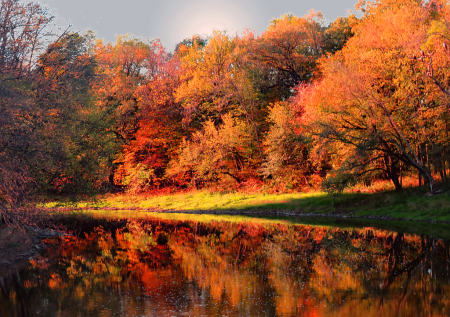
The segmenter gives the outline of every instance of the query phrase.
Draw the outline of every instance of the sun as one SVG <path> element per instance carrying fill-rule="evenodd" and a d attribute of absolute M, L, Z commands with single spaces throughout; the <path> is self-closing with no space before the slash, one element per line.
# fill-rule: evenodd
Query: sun
<path fill-rule="evenodd" d="M 206 16 L 206 15 L 194 21 L 193 20 L 190 24 L 187 32 L 191 34 L 210 34 L 214 30 L 230 30 L 234 25 L 232 21 L 228 20 L 222 16 L 212 15 Z"/>
<path fill-rule="evenodd" d="M 230 2 L 206 1 L 198 0 L 196 1 L 183 1 L 182 8 L 178 8 L 174 14 L 174 23 L 171 24 L 170 37 L 175 38 L 178 42 L 186 38 L 190 38 L 195 35 L 209 35 L 215 30 L 222 31 L 226 30 L 229 34 L 240 33 L 253 23 L 252 18 L 247 13 L 248 11 Z"/>

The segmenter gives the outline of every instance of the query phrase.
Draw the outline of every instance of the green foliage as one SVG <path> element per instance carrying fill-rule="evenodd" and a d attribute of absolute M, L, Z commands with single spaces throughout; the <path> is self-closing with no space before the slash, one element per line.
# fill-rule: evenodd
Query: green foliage
<path fill-rule="evenodd" d="M 48 160 L 43 169 L 41 165 L 33 169 L 40 186 L 45 190 L 54 190 L 59 193 L 71 194 L 80 193 L 91 193 L 101 188 L 105 189 L 112 167 L 112 158 L 116 150 L 114 140 L 106 131 L 107 127 L 104 121 L 104 112 L 96 106 L 91 92 L 91 88 L 94 78 L 96 64 L 95 57 L 89 54 L 89 35 L 84 36 L 74 33 L 69 33 L 60 38 L 57 42 L 51 44 L 45 53 L 39 58 L 39 66 L 36 70 L 37 76 L 38 108 L 46 114 L 46 120 L 39 123 L 46 155 L 42 158 Z"/>
<path fill-rule="evenodd" d="M 345 45 L 350 38 L 354 36 L 352 29 L 356 24 L 358 20 L 354 15 L 351 15 L 347 17 L 338 17 L 334 22 L 330 23 L 324 32 L 323 48 L 325 52 L 330 53 L 335 53 L 341 50 Z"/>
<path fill-rule="evenodd" d="M 324 181 L 323 180 L 322 186 L 323 190 L 330 194 L 341 194 L 347 188 L 357 183 L 357 178 L 346 169 L 342 171 L 337 171 L 328 175 Z"/>
<path fill-rule="evenodd" d="M 209 38 L 197 35 L 192 38 L 187 38 L 176 44 L 175 49 L 175 53 L 182 54 L 183 54 L 183 49 L 193 47 L 191 46 L 205 47 L 208 43 Z"/>

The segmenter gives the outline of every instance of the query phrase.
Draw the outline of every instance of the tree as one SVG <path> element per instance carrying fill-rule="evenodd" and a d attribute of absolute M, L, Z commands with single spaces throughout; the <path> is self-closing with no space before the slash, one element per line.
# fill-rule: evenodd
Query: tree
<path fill-rule="evenodd" d="M 151 188 L 170 185 L 170 181 L 165 174 L 169 162 L 176 157 L 180 143 L 186 132 L 182 122 L 183 118 L 183 108 L 180 103 L 175 100 L 175 91 L 180 85 L 180 72 L 179 57 L 171 56 L 160 46 L 155 52 L 154 63 L 158 65 L 158 71 L 148 72 L 148 83 L 139 87 L 136 94 L 140 107 L 138 118 L 139 126 L 134 139 L 124 146 L 121 160 L 124 164 L 119 166 L 115 174 L 116 182 L 127 186 L 128 190 L 136 192 Z"/>
<path fill-rule="evenodd" d="M 152 47 L 151 43 L 144 43 L 144 41 L 126 36 L 118 36 L 115 45 L 111 43 L 105 45 L 99 40 L 96 46 L 96 52 L 98 63 L 98 67 L 96 71 L 98 74 L 98 79 L 93 86 L 98 106 L 109 111 L 109 117 L 104 119 L 112 120 L 110 129 L 116 136 L 119 142 L 128 143 L 134 136 L 138 127 L 137 116 L 139 109 L 138 101 L 135 93 L 140 85 L 144 84 L 148 81 L 145 76 L 146 67 L 149 66 L 149 59 L 151 56 Z"/>
<path fill-rule="evenodd" d="M 182 72 L 180 73 L 182 82 L 175 94 L 177 101 L 181 102 L 186 112 L 185 120 L 187 125 L 190 125 L 194 129 L 200 126 L 202 122 L 210 119 L 214 121 L 220 120 L 221 116 L 235 108 L 235 104 L 232 103 L 230 99 L 234 97 L 228 90 L 233 74 L 237 71 L 233 64 L 234 60 L 233 52 L 235 48 L 235 44 L 226 34 L 219 32 L 215 32 L 206 46 L 199 45 L 196 40 L 193 45 L 189 47 L 185 46 L 180 50 Z"/>
<path fill-rule="evenodd" d="M 229 113 L 222 117 L 222 123 L 217 128 L 212 120 L 205 122 L 202 130 L 194 133 L 190 141 L 184 141 L 180 149 L 179 157 L 171 163 L 170 169 L 168 171 L 168 176 L 176 177 L 180 180 L 187 180 L 191 179 L 195 186 L 203 182 L 214 181 L 218 181 L 226 175 L 234 179 L 237 183 L 241 183 L 245 179 L 247 170 L 251 158 L 252 140 L 250 131 L 252 129 L 241 119 L 235 118 Z"/>
<path fill-rule="evenodd" d="M 45 187 L 51 184 L 57 192 L 72 193 L 86 192 L 106 185 L 111 171 L 113 154 L 115 150 L 114 139 L 108 135 L 105 124 L 102 120 L 103 114 L 94 103 L 91 88 L 95 78 L 96 56 L 89 51 L 89 44 L 92 40 L 91 35 L 81 36 L 76 33 L 65 33 L 55 42 L 50 44 L 45 53 L 40 56 L 36 70 L 36 106 L 39 110 L 39 115 L 35 121 L 40 132 L 39 141 L 46 150 L 39 165 L 34 168 L 41 185 Z"/>
<path fill-rule="evenodd" d="M 450 76 L 448 71 L 450 59 L 450 51 L 449 49 L 450 37 L 449 23 L 450 19 L 450 7 L 447 2 L 437 1 L 429 1 L 426 7 L 429 13 L 432 18 L 428 32 L 428 37 L 426 43 L 421 47 L 422 51 L 418 52 L 412 56 L 416 63 L 417 70 L 421 72 L 422 78 L 426 92 L 422 94 L 422 116 L 434 123 L 426 133 L 421 141 L 419 152 L 425 156 L 429 166 L 431 162 L 434 165 L 435 171 L 439 173 L 442 180 L 448 181 L 447 171 L 447 167 L 450 160 L 449 131 L 450 109 L 449 105 L 450 91 L 448 83 Z"/>
<path fill-rule="evenodd" d="M 292 96 L 293 88 L 299 84 L 308 82 L 312 79 L 316 66 L 316 62 L 322 55 L 326 53 L 325 49 L 324 34 L 326 28 L 324 24 L 323 17 L 320 12 L 311 11 L 309 14 L 303 17 L 297 17 L 291 14 L 286 14 L 277 19 L 272 20 L 268 28 L 260 37 L 247 40 L 245 45 L 249 45 L 249 52 L 254 60 L 263 71 L 260 75 L 265 79 L 259 88 L 263 93 L 269 96 L 269 102 L 275 102 L 278 100 L 285 100 Z M 330 28 L 329 35 L 329 41 L 332 42 L 332 38 L 337 36 L 338 32 L 331 32 Z M 345 39 L 334 41 L 337 47 Z M 328 46 L 332 47 L 331 42 Z"/>
<path fill-rule="evenodd" d="M 0 7 L 0 72 L 4 80 L 8 78 L 9 80 L 18 79 L 27 74 L 31 70 L 34 65 L 35 59 L 42 51 L 45 46 L 45 39 L 51 34 L 44 31 L 46 27 L 52 22 L 54 18 L 44 7 L 37 3 L 31 2 L 24 2 L 17 0 L 2 0 Z"/>
<path fill-rule="evenodd" d="M 124 170 L 123 165 L 128 161 L 126 149 L 135 138 L 140 126 L 139 122 L 141 107 L 138 91 L 140 87 L 144 86 L 154 77 L 158 76 L 163 61 L 154 57 L 161 43 L 137 39 L 126 36 L 118 36 L 115 45 L 111 43 L 105 45 L 99 40 L 95 46 L 98 65 L 96 72 L 98 76 L 93 86 L 96 103 L 103 115 L 103 120 L 107 123 L 109 132 L 115 135 L 116 143 L 121 150 L 117 152 L 114 162 L 115 166 L 110 175 L 110 181 L 119 186 L 123 185 Z"/>
<path fill-rule="evenodd" d="M 310 185 L 310 181 L 306 178 L 312 175 L 317 166 L 320 161 L 313 163 L 310 157 L 310 150 L 308 142 L 304 138 L 300 126 L 295 120 L 296 114 L 290 103 L 285 102 L 283 103 L 277 103 L 270 107 L 268 119 L 272 124 L 266 135 L 264 143 L 265 153 L 265 160 L 261 168 L 263 175 L 267 178 L 272 177 L 279 181 L 293 186 L 302 184 L 306 185 Z"/>
<path fill-rule="evenodd" d="M 34 158 L 42 153 L 42 149 L 36 146 L 35 122 L 33 122 L 37 111 L 34 106 L 33 99 L 34 99 L 32 73 L 36 57 L 40 53 L 47 35 L 44 30 L 54 18 L 43 7 L 36 3 L 13 0 L 2 0 L 0 7 L 0 140 L 0 222 L 15 223 L 19 221 L 18 211 L 23 207 L 23 202 L 27 199 L 31 183 L 33 179 L 28 165 Z"/>
<path fill-rule="evenodd" d="M 327 26 L 323 33 L 323 43 L 322 47 L 323 51 L 323 55 L 328 53 L 329 54 L 333 54 L 339 51 L 344 47 L 347 42 L 354 34 L 352 28 L 359 22 L 355 15 L 352 14 L 347 17 L 339 17 L 334 21 Z"/>
<path fill-rule="evenodd" d="M 175 54 L 179 55 L 182 54 L 187 51 L 186 49 L 191 47 L 194 46 L 203 47 L 207 45 L 209 39 L 208 37 L 204 37 L 197 35 L 195 35 L 195 36 L 191 38 L 187 38 L 180 42 L 176 44 L 175 49 Z"/>
<path fill-rule="evenodd" d="M 195 44 L 189 48 L 184 48 L 181 55 L 181 64 L 182 68 L 181 77 L 182 83 L 176 91 L 176 99 L 184 107 L 184 118 L 183 122 L 188 132 L 186 138 L 186 147 L 191 140 L 191 135 L 208 127 L 212 123 L 217 127 L 222 126 L 224 118 L 234 118 L 240 122 L 245 121 L 247 126 L 252 128 L 244 131 L 250 134 L 245 138 L 251 140 L 246 160 L 253 163 L 244 167 L 256 169 L 255 161 L 261 163 L 263 159 L 263 153 L 261 145 L 261 131 L 260 127 L 264 117 L 258 99 L 258 94 L 253 87 L 251 75 L 248 70 L 252 60 L 246 59 L 247 51 L 241 45 L 237 45 L 238 39 L 231 39 L 225 33 L 215 32 L 211 37 L 205 47 L 201 47 Z M 200 137 L 197 133 L 193 142 L 199 142 Z M 241 181 L 240 177 L 235 177 L 236 180 Z"/>
<path fill-rule="evenodd" d="M 397 189 L 401 188 L 398 178 L 399 162 L 418 170 L 428 181 L 431 192 L 435 192 L 435 181 L 429 164 L 425 162 L 421 145 L 425 139 L 432 143 L 437 141 L 432 139 L 435 122 L 431 120 L 436 114 L 432 115 L 432 105 L 437 100 L 430 99 L 421 72 L 412 57 L 426 41 L 430 17 L 429 12 L 424 5 L 415 1 L 387 1 L 375 2 L 367 6 L 364 17 L 355 29 L 355 36 L 348 41 L 342 52 L 321 62 L 322 79 L 313 85 L 300 90 L 300 105 L 305 109 L 303 119 L 318 140 L 318 144 L 327 144 L 336 157 L 335 168 L 344 167 L 343 162 L 351 163 L 346 170 L 356 171 L 358 175 L 382 169 L 393 182 Z"/>

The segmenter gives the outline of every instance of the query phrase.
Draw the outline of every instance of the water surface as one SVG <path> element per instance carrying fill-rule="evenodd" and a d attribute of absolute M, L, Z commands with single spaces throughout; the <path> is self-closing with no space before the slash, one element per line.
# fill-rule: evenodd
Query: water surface
<path fill-rule="evenodd" d="M 1 279 L 0 316 L 350 316 L 450 316 L 450 302 L 449 245 L 445 240 L 423 235 L 415 235 L 372 228 L 357 229 L 306 225 L 293 225 L 265 223 L 198 222 L 149 218 L 141 221 L 124 221 L 98 227 L 91 231 L 59 240 L 47 241 L 51 246 L 40 256 L 31 260 L 27 268 L 3 274 Z"/>

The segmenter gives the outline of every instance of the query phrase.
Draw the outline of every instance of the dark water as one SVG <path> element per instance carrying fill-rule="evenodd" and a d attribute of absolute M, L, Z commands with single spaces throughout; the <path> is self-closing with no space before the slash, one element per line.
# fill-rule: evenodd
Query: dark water
<path fill-rule="evenodd" d="M 40 256 L 30 261 L 29 268 L 7 273 L 1 272 L 0 316 L 366 316 L 450 316 L 450 297 L 449 246 L 446 241 L 426 236 L 410 235 L 371 228 L 359 229 L 345 229 L 299 225 L 262 224 L 214 222 L 207 224 L 184 221 L 156 220 L 131 221 L 122 228 L 100 227 L 85 235 L 50 241 L 51 247 Z"/>

